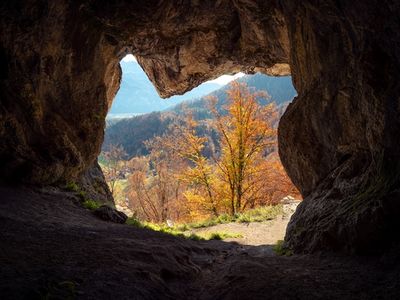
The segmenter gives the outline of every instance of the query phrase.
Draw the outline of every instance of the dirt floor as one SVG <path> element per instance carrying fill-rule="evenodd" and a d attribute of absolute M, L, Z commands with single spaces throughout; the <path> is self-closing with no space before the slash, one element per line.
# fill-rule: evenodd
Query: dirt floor
<path fill-rule="evenodd" d="M 287 225 L 299 202 L 296 201 L 292 203 L 283 205 L 283 213 L 275 219 L 263 222 L 241 223 L 233 223 L 219 224 L 205 228 L 194 229 L 188 232 L 191 233 L 195 233 L 201 236 L 206 236 L 212 233 L 218 232 L 234 234 L 238 234 L 242 237 L 232 238 L 228 238 L 223 241 L 228 242 L 232 242 L 237 243 L 237 250 L 243 253 L 251 253 L 252 256 L 262 257 L 263 256 L 276 256 L 271 246 L 276 244 L 279 240 L 283 240 L 285 235 Z"/>
<path fill-rule="evenodd" d="M 0 299 L 196 299 L 400 299 L 400 269 L 399 250 L 394 249 L 381 257 L 349 257 L 317 254 L 311 255 L 276 256 L 258 233 L 254 235 L 254 245 L 222 241 L 192 241 L 126 225 L 112 224 L 96 219 L 91 212 L 80 207 L 73 195 L 57 190 L 32 191 L 24 188 L 0 188 Z"/>
<path fill-rule="evenodd" d="M 255 246 L 268 245 L 272 245 L 276 244 L 278 240 L 283 240 L 285 235 L 287 225 L 299 202 L 296 201 L 290 204 L 283 204 L 283 213 L 275 219 L 263 222 L 241 223 L 232 223 L 220 224 L 213 226 L 191 230 L 191 232 L 205 235 L 214 232 L 219 232 L 236 233 L 241 235 L 241 238 L 229 238 L 224 240 L 228 242 L 236 242 L 242 245 Z"/>

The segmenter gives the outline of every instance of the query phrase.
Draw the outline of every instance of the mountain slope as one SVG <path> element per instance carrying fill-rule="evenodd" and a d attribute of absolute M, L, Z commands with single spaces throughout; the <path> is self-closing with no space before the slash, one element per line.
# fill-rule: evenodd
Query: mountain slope
<path fill-rule="evenodd" d="M 271 97 L 269 101 L 266 102 L 261 99 L 261 104 L 265 104 L 270 101 L 275 102 L 277 106 L 286 108 L 286 103 L 290 101 L 298 94 L 292 85 L 291 76 L 279 77 L 272 77 L 259 73 L 255 73 L 257 74 L 244 76 L 236 80 L 237 81 L 245 84 L 252 90 L 256 92 L 259 91 L 265 91 Z M 184 109 L 189 109 L 193 110 L 196 117 L 200 119 L 211 118 L 208 107 L 208 96 L 216 97 L 218 100 L 217 106 L 221 108 L 226 103 L 227 93 L 226 93 L 230 86 L 229 84 L 228 84 L 206 96 L 196 99 L 185 101 L 166 110 L 172 111 L 178 114 L 182 113 Z"/>
<path fill-rule="evenodd" d="M 106 130 L 103 146 L 103 150 L 107 150 L 110 145 L 122 145 L 129 157 L 148 154 L 143 142 L 156 136 L 159 136 L 166 132 L 169 125 L 176 119 L 184 114 L 184 109 L 188 109 L 192 111 L 195 118 L 199 120 L 203 120 L 212 118 L 209 112 L 206 96 L 201 98 L 187 101 L 170 108 L 166 111 L 142 115 L 122 120 L 109 126 Z M 261 74 L 243 76 L 237 81 L 246 83 L 249 87 L 255 91 L 266 91 L 271 97 L 270 101 L 274 101 L 280 108 L 282 114 L 288 103 L 296 96 L 296 92 L 292 85 L 290 77 L 271 77 Z M 221 108 L 226 101 L 226 90 L 230 87 L 227 85 L 209 94 L 209 95 L 217 97 L 218 101 L 217 106 Z M 202 129 L 204 134 L 211 135 L 210 130 Z"/>

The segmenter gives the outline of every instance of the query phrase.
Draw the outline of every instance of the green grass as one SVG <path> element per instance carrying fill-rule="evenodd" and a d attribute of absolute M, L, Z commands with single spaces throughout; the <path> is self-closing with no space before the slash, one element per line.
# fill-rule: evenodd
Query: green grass
<path fill-rule="evenodd" d="M 281 205 L 277 205 L 273 206 L 267 206 L 261 207 L 243 212 L 237 216 L 237 222 L 262 222 L 275 219 L 278 215 L 283 214 L 283 206 Z"/>
<path fill-rule="evenodd" d="M 92 210 L 94 210 L 100 207 L 101 205 L 92 199 L 88 198 L 85 192 L 74 182 L 70 182 L 66 184 L 65 188 L 70 191 L 76 193 L 76 195 L 80 198 L 82 206 L 87 209 Z"/>
<path fill-rule="evenodd" d="M 141 228 L 145 228 L 183 238 L 194 240 L 223 240 L 229 238 L 240 238 L 244 237 L 240 233 L 220 232 L 214 232 L 201 234 L 201 233 L 198 234 L 187 232 L 194 229 L 210 227 L 219 224 L 224 224 L 234 222 L 243 223 L 258 222 L 262 222 L 274 219 L 279 215 L 283 213 L 282 205 L 277 205 L 275 206 L 266 206 L 248 210 L 242 213 L 239 213 L 233 216 L 227 214 L 223 214 L 217 217 L 210 218 L 200 222 L 178 224 L 172 227 L 168 227 L 167 225 L 148 222 L 142 222 L 134 217 L 128 218 L 126 224 Z"/>
<path fill-rule="evenodd" d="M 140 228 L 144 228 L 172 235 L 178 237 L 189 239 L 197 241 L 206 240 L 221 240 L 229 238 L 239 238 L 243 237 L 240 233 L 221 232 L 213 232 L 204 234 L 186 233 L 188 227 L 181 225 L 178 227 L 169 227 L 164 224 L 159 224 L 148 222 L 140 222 L 136 217 L 131 217 L 127 220 L 126 224 Z"/>
<path fill-rule="evenodd" d="M 185 238 L 196 241 L 200 241 L 205 239 L 204 238 L 196 234 L 192 233 L 188 235 L 185 235 Z"/>
<path fill-rule="evenodd" d="M 213 232 L 209 234 L 206 239 L 209 240 L 223 240 L 229 238 L 243 238 L 243 235 L 239 233 L 221 232 Z"/>
<path fill-rule="evenodd" d="M 75 192 L 79 192 L 80 190 L 79 186 L 74 182 L 70 182 L 66 184 L 65 188 L 70 191 Z"/>
<path fill-rule="evenodd" d="M 166 226 L 168 225 L 162 224 L 157 224 L 148 222 L 144 222 L 140 227 L 149 229 L 167 234 L 173 235 L 174 236 L 184 238 L 195 240 L 204 240 L 204 238 L 196 234 L 192 233 L 188 234 L 176 229 L 177 228 L 171 227 Z"/>
<path fill-rule="evenodd" d="M 179 224 L 175 226 L 175 229 L 182 232 L 190 230 L 189 226 L 185 223 L 183 224 Z"/>
<path fill-rule="evenodd" d="M 82 206 L 87 209 L 92 210 L 94 210 L 100 207 L 100 204 L 99 204 L 93 200 L 89 199 L 85 199 L 82 203 Z"/>
<path fill-rule="evenodd" d="M 201 237 L 194 234 L 185 234 L 181 231 L 173 227 L 168 227 L 167 225 L 163 224 L 159 224 L 148 222 L 142 222 L 136 218 L 135 217 L 131 217 L 127 219 L 126 224 L 140 228 L 144 228 L 168 234 L 179 237 L 191 239 L 196 240 L 204 240 Z"/>
<path fill-rule="evenodd" d="M 293 251 L 285 247 L 284 246 L 284 241 L 282 240 L 278 240 L 276 245 L 273 246 L 273 250 L 277 255 L 282 256 L 289 256 L 293 255 Z"/>
<path fill-rule="evenodd" d="M 270 220 L 275 219 L 278 215 L 283 214 L 283 209 L 282 205 L 277 205 L 273 206 L 266 206 L 248 210 L 242 213 L 238 213 L 233 216 L 226 214 L 221 214 L 220 216 L 211 218 L 200 222 L 190 223 L 186 224 L 182 224 L 175 226 L 178 228 L 187 228 L 184 230 L 192 229 L 210 227 L 219 224 L 224 224 L 234 222 L 243 223 L 258 222 L 262 222 Z"/>

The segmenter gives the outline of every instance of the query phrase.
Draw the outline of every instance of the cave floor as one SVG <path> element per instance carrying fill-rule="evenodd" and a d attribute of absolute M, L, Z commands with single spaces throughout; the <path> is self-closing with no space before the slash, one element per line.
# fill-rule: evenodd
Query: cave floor
<path fill-rule="evenodd" d="M 191 241 L 144 229 L 135 228 L 127 225 L 113 224 L 96 219 L 91 212 L 80 207 L 74 196 L 67 192 L 54 189 L 31 190 L 26 188 L 2 188 L 0 204 L 0 299 L 241 299 L 400 299 L 400 262 L 396 251 L 377 257 L 348 257 L 323 254 L 313 255 L 294 255 L 289 257 L 275 256 L 272 251 L 257 251 L 257 246 L 243 246 L 232 242 L 214 241 Z"/>

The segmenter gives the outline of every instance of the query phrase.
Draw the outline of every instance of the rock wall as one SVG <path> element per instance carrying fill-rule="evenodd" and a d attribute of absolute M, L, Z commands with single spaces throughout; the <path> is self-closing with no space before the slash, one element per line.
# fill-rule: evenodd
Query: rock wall
<path fill-rule="evenodd" d="M 330 0 L 326 1 L 197 0 L 167 1 L 160 0 L 76 1 L 21 0 L 0 4 L 0 60 L 2 68 L 0 74 L 0 177 L 2 181 L 45 185 L 77 180 L 85 174 L 84 183 L 88 184 L 88 169 L 94 165 L 102 143 L 105 115 L 118 88 L 121 74 L 118 63 L 126 53 L 133 53 L 162 96 L 183 93 L 201 83 L 225 73 L 241 71 L 249 73 L 258 71 L 274 75 L 292 74 L 299 95 L 284 115 L 279 129 L 280 155 L 288 173 L 305 197 L 287 231 L 286 245 L 298 251 L 315 251 L 321 249 L 357 251 L 367 248 L 373 250 L 381 243 L 393 240 L 391 229 L 398 227 L 399 206 L 396 194 L 399 186 L 399 83 L 399 4 L 395 1 L 370 1 L 363 3 Z"/>
<path fill-rule="evenodd" d="M 378 2 L 374 1 L 326 1 L 313 5 L 307 1 L 292 3 L 288 1 L 283 6 L 290 34 L 293 79 L 299 95 L 289 107 L 281 121 L 279 131 L 280 155 L 289 175 L 302 192 L 304 201 L 292 219 L 287 231 L 286 245 L 299 251 L 333 250 L 351 252 L 373 252 L 381 250 L 398 239 L 400 208 L 399 196 L 400 180 L 400 145 L 399 140 L 400 118 L 400 86 L 397 79 L 400 73 L 399 46 L 399 4 L 391 1 Z"/>
<path fill-rule="evenodd" d="M 96 159 L 102 142 L 105 115 L 118 89 L 121 73 L 118 62 L 126 53 L 138 54 L 138 60 L 162 96 L 169 96 L 175 93 L 183 93 L 204 81 L 222 74 L 244 70 L 248 72 L 262 71 L 271 74 L 288 74 L 289 48 L 286 28 L 282 18 L 266 4 L 238 1 L 233 4 L 229 1 L 184 1 L 180 3 L 172 1 L 116 1 L 112 3 L 101 1 L 59 1 L 32 0 L 0 3 L 0 58 L 2 69 L 0 80 L 1 97 L 0 112 L 0 134 L 2 141 L 0 148 L 0 178 L 11 181 L 15 180 L 38 184 L 47 184 L 74 179 L 84 172 Z M 247 15 L 252 9 L 259 14 Z"/>
<path fill-rule="evenodd" d="M 118 68 L 118 59 L 114 53 L 114 47 L 97 27 L 94 20 L 86 18 L 79 10 L 79 5 L 74 6 L 67 1 L 8 1 L 0 4 L 0 58 L 2 70 L 0 78 L 0 134 L 1 138 L 0 151 L 0 177 L 6 181 L 21 181 L 37 184 L 50 184 L 61 181 L 73 180 L 93 164 L 100 149 L 107 110 L 119 86 L 120 72 Z"/>

